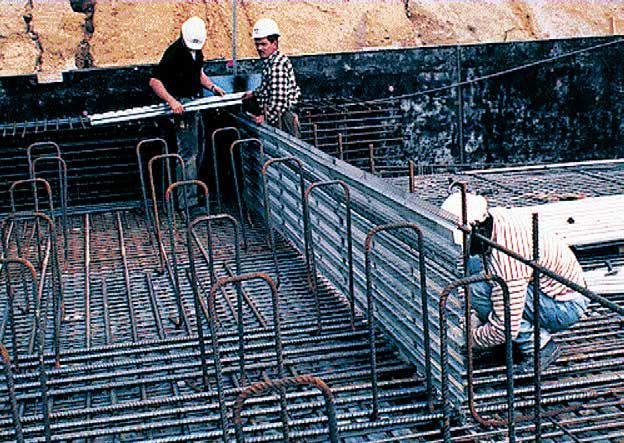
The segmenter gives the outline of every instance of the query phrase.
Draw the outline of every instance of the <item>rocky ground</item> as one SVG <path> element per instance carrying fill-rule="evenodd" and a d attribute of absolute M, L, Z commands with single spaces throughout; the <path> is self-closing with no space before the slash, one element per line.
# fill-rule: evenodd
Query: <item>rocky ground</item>
<path fill-rule="evenodd" d="M 291 54 L 301 54 L 349 51 L 375 47 L 409 47 L 413 46 L 569 37 L 574 36 L 607 35 L 624 30 L 624 2 L 620 0 L 404 0 L 289 1 L 285 0 L 248 1 L 238 0 L 237 52 L 239 57 L 254 57 L 255 53 L 250 36 L 252 24 L 262 16 L 274 18 L 282 29 L 281 49 Z M 157 62 L 165 47 L 178 36 L 180 24 L 191 15 L 200 15 L 209 25 L 209 40 L 204 50 L 205 58 L 231 58 L 232 38 L 232 2 L 220 0 L 97 0 L 92 13 L 73 13 L 69 0 L 0 0 L 0 75 L 58 71 L 80 68 L 114 66 Z"/>

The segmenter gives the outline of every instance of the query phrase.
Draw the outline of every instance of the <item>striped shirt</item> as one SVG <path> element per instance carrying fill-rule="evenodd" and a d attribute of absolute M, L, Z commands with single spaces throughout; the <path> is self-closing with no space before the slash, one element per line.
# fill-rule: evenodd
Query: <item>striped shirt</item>
<path fill-rule="evenodd" d="M 275 126 L 279 125 L 279 119 L 284 112 L 292 109 L 299 101 L 301 94 L 300 90 L 296 82 L 294 71 L 289 58 L 277 51 L 264 60 L 264 67 L 262 73 L 262 81 L 260 86 L 253 93 L 258 99 L 262 107 L 266 107 L 268 123 Z"/>
<path fill-rule="evenodd" d="M 512 338 L 517 337 L 525 307 L 527 290 L 533 275 L 532 269 L 500 251 L 494 249 L 487 257 L 486 264 L 489 272 L 500 277 L 507 283 L 510 297 Z M 489 211 L 494 220 L 492 241 L 528 259 L 533 257 L 532 225 L 530 216 L 519 216 L 504 208 L 494 208 Z M 586 286 L 581 266 L 571 250 L 555 233 L 540 231 L 540 254 L 539 264 L 559 275 L 582 286 Z M 489 315 L 488 322 L 472 330 L 474 345 L 478 347 L 489 347 L 505 343 L 503 293 L 499 285 L 493 283 L 491 297 L 493 308 Z M 540 289 L 543 294 L 557 301 L 568 301 L 575 297 L 575 291 L 541 273 L 540 278 Z"/>

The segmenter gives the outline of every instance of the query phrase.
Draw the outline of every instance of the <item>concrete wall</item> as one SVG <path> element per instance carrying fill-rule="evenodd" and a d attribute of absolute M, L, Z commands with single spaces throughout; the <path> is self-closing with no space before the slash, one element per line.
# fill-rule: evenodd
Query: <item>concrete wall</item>
<path fill-rule="evenodd" d="M 408 159 L 434 163 L 459 162 L 516 162 L 569 161 L 583 159 L 617 158 L 624 155 L 624 69 L 620 68 L 624 55 L 624 45 L 620 43 L 463 87 L 461 114 L 457 88 L 423 95 L 401 101 L 406 142 L 402 151 L 397 153 L 397 161 Z M 620 39 L 588 38 L 564 40 L 506 43 L 334 55 L 297 59 L 294 63 L 301 82 L 311 96 L 321 96 L 334 94 L 369 99 L 426 90 L 480 77 L 521 65 Z M 460 117 L 463 113 L 463 143 L 460 143 Z"/>
<path fill-rule="evenodd" d="M 460 115 L 457 88 L 401 100 L 406 142 L 401 152 L 397 152 L 397 162 L 410 158 L 423 162 L 472 161 L 547 161 L 621 157 L 624 153 L 621 141 L 624 134 L 624 71 L 618 64 L 624 57 L 624 47 L 621 43 L 467 86 L 462 89 L 463 143 L 459 142 Z M 305 96 L 309 98 L 336 96 L 370 99 L 420 91 L 451 84 L 458 79 L 471 79 L 529 62 L 618 39 L 614 37 L 471 45 L 348 53 L 295 57 L 293 63 Z M 0 112 L 4 122 L 116 109 L 156 102 L 147 85 L 152 66 L 138 66 L 118 69 L 101 69 L 67 72 L 62 83 L 37 85 L 36 76 L 0 77 Z M 216 61 L 205 64 L 208 74 L 220 75 L 228 73 L 225 61 Z M 240 72 L 258 72 L 256 60 L 239 62 Z"/>

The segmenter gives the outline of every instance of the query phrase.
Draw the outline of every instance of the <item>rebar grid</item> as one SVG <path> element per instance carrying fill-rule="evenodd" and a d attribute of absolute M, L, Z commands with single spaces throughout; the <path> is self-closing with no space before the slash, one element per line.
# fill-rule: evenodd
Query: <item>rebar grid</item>
<path fill-rule="evenodd" d="M 624 193 L 624 162 L 607 162 L 602 164 L 598 162 L 572 164 L 559 166 L 555 164 L 524 168 L 494 169 L 487 171 L 470 171 L 451 173 L 415 174 L 411 177 L 388 178 L 387 180 L 404 190 L 416 194 L 420 198 L 438 206 L 444 201 L 448 194 L 448 185 L 458 181 L 465 181 L 471 191 L 486 196 L 492 205 L 512 207 L 541 204 L 552 202 L 590 197 L 598 197 Z"/>
<path fill-rule="evenodd" d="M 399 357 L 396 349 L 359 313 L 352 318 L 351 298 L 342 297 L 321 275 L 310 278 L 310 256 L 297 253 L 278 231 L 268 248 L 264 223 L 250 214 L 245 222 L 248 244 L 241 253 L 241 269 L 235 268 L 235 228 L 220 225 L 209 234 L 184 230 L 185 221 L 164 205 L 156 205 L 160 218 L 170 220 L 158 245 L 145 214 L 129 210 L 93 211 L 68 218 L 68 248 L 62 276 L 65 310 L 61 330 L 59 363 L 55 368 L 54 341 L 46 339 L 46 356 L 37 356 L 25 337 L 12 347 L 8 305 L 3 305 L 2 333 L 11 353 L 18 355 L 19 373 L 4 365 L 7 384 L 0 389 L 7 400 L 0 417 L 0 439 L 16 439 L 20 428 L 28 442 L 46 439 L 45 412 L 41 412 L 41 368 L 45 368 L 50 424 L 50 440 L 202 441 L 236 437 L 229 423 L 235 399 L 249 383 L 291 375 L 314 374 L 330 386 L 336 399 L 338 434 L 347 441 L 440 440 L 443 410 L 438 400 L 433 405 L 426 381 Z M 622 369 L 620 319 L 599 306 L 593 306 L 590 318 L 560 336 L 566 352 L 559 365 L 543 374 L 543 437 L 590 438 L 603 433 L 616 440 L 622 431 L 620 400 Z M 285 433 L 295 440 L 326 441 L 327 419 L 323 413 L 323 403 L 313 391 L 286 394 L 288 407 L 281 395 L 268 395 L 246 402 L 252 406 L 245 414 L 247 441 L 283 441 Z M 485 414 L 505 414 L 506 380 L 502 367 L 484 364 L 475 370 L 477 412 Z M 275 273 L 279 262 L 281 308 L 275 312 L 271 293 L 255 282 L 243 283 L 240 292 L 215 287 L 215 280 L 247 273 Z M 204 344 L 218 350 L 218 358 L 200 357 L 199 334 L 186 332 L 177 318 L 181 309 L 191 331 L 198 331 L 195 292 L 205 295 L 214 289 L 215 305 L 207 307 L 212 331 L 203 328 Z M 484 429 L 473 423 L 452 422 L 449 438 L 459 440 L 508 439 L 505 429 Z M 37 238 L 30 229 L 20 229 L 3 251 L 23 251 L 23 256 L 39 265 Z M 519 377 L 514 390 L 514 407 L 520 411 L 531 410 L 534 385 L 529 377 Z M 307 196 L 300 196 L 305 186 L 296 186 L 289 192 L 280 192 L 287 211 L 301 212 L 300 218 L 310 224 L 310 217 L 303 209 Z M 281 317 L 283 361 L 280 366 L 275 350 L 275 315 Z M 34 331 L 32 317 L 18 311 L 14 322 L 23 332 Z M 376 395 L 371 388 L 371 339 L 375 344 L 378 382 Z M 264 190 L 298 182 L 281 170 Z M 344 231 L 344 219 L 321 211 L 323 222 L 335 225 L 336 232 Z M 521 422 L 515 429 L 519 441 L 534 435 L 535 429 Z M 50 302 L 44 308 L 51 332 L 55 309 Z M 400 247 L 391 240 L 380 244 L 380 251 Z M 241 362 L 240 326 L 244 324 L 244 357 Z M 160 259 L 173 263 L 162 273 L 158 272 Z M 13 385 L 19 425 L 10 402 Z M 383 252 L 375 257 L 381 268 L 393 265 L 381 260 Z M 249 189 L 244 189 L 245 201 L 253 202 Z M 624 293 L 609 298 L 620 305 Z M 381 301 L 396 302 L 380 292 Z M 189 246 L 195 268 L 190 270 Z M 370 417 L 376 403 L 378 417 Z M 49 284 L 42 294 L 53 294 Z M 312 238 L 312 230 L 299 235 Z M 318 213 L 320 192 L 314 207 Z M 244 362 L 245 379 L 240 378 Z"/>
<path fill-rule="evenodd" d="M 333 156 L 362 168 L 374 172 L 377 167 L 384 166 L 400 152 L 404 141 L 402 130 L 400 102 L 394 102 L 375 104 L 360 104 L 357 100 L 349 101 L 342 99 L 317 101 L 306 101 L 301 108 L 301 138 L 317 148 Z"/>
<path fill-rule="evenodd" d="M 198 392 L 192 389 L 201 372 L 196 335 L 189 336 L 167 319 L 177 314 L 171 280 L 154 272 L 159 262 L 153 249 L 146 247 L 147 257 L 133 252 L 150 242 L 144 216 L 135 212 L 117 212 L 70 217 L 70 245 L 79 245 L 75 251 L 70 248 L 68 272 L 63 273 L 66 312 L 62 330 L 60 368 L 52 367 L 52 347 L 48 344 L 46 361 L 51 409 L 52 440 L 104 438 L 114 440 L 115 436 L 137 440 L 173 437 L 184 428 L 190 430 L 189 439 L 217 438 L 221 426 L 216 419 L 218 408 L 214 391 Z M 283 280 L 280 294 L 291 294 L 282 301 L 284 360 L 285 371 L 293 376 L 312 372 L 331 384 L 336 393 L 341 423 L 348 423 L 353 411 L 366 411 L 370 396 L 368 382 L 366 325 L 359 318 L 354 331 L 350 325 L 350 305 L 320 280 L 318 284 L 320 303 L 327 314 L 323 316 L 323 335 L 316 335 L 315 300 L 309 288 L 305 265 L 283 240 L 279 239 L 276 244 Z M 389 417 L 424 411 L 423 381 L 411 368 L 398 360 L 393 349 L 378 336 L 381 411 Z M 266 322 L 263 326 L 251 309 L 245 306 L 246 374 L 250 382 L 276 377 L 271 328 L 265 320 L 272 318 L 269 295 L 253 282 L 242 286 Z M 238 342 L 234 334 L 237 301 L 228 290 L 217 297 L 216 309 L 221 326 L 219 341 L 224 377 L 224 392 L 228 410 L 240 389 Z M 25 370 L 15 374 L 17 402 L 21 405 L 25 440 L 34 441 L 42 438 L 41 415 L 34 406 L 39 398 L 36 357 L 32 352 L 19 359 Z M 291 432 L 293 437 L 323 440 L 323 420 L 310 418 L 309 411 L 319 409 L 320 404 L 309 391 L 288 397 Z M 241 269 L 272 271 L 272 255 L 266 247 L 264 229 L 248 227 L 250 238 L 249 251 L 242 252 Z M 224 244 L 213 264 L 219 277 L 227 275 L 226 267 L 233 257 L 230 228 L 215 229 L 213 241 Z M 248 413 L 255 422 L 278 411 L 268 396 Z M 185 273 L 181 271 L 183 302 L 191 324 L 195 329 L 190 284 Z M 197 246 L 199 283 L 209 288 L 209 268 Z M 0 438 L 11 439 L 13 423 L 9 416 L 3 415 Z M 22 246 L 27 256 L 34 257 L 33 239 L 24 233 Z M 179 248 L 181 268 L 189 267 L 184 248 Z M 88 310 L 85 301 L 86 278 L 91 282 Z M 272 427 L 253 425 L 250 436 Z M 215 385 L 214 369 L 208 371 L 209 384 Z M 128 251 L 125 266 L 122 252 L 122 240 Z M 355 435 L 366 432 L 367 426 L 350 431 Z M 124 284 L 126 267 L 131 285 Z M 24 316 L 17 323 L 27 330 Z M 423 419 L 416 415 L 410 420 L 417 424 Z M 90 258 L 88 273 L 85 268 L 87 254 Z M 89 347 L 85 347 L 85 334 L 90 337 Z M 412 396 L 412 406 L 402 404 Z M 371 423 L 372 428 L 386 424 Z M 354 418 L 367 416 L 355 413 Z"/>

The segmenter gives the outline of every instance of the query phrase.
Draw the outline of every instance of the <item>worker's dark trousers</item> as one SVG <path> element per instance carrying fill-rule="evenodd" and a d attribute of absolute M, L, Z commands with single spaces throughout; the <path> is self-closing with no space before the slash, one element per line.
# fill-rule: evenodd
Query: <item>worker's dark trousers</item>
<path fill-rule="evenodd" d="M 543 348 L 551 338 L 551 334 L 568 328 L 581 319 L 589 303 L 589 299 L 581 294 L 576 292 L 573 299 L 568 301 L 556 301 L 540 292 L 539 311 L 541 325 L 540 332 L 540 343 Z M 534 319 L 533 306 L 533 289 L 530 283 L 527 290 L 525 307 L 518 335 L 513 341 L 517 344 L 522 354 L 530 356 L 533 352 L 533 323 Z M 489 321 L 489 317 L 492 312 L 492 303 L 491 298 L 492 286 L 488 281 L 470 285 L 471 301 L 472 310 L 475 310 L 481 322 L 485 324 Z M 471 256 L 468 263 L 468 270 L 470 275 L 482 273 L 483 267 L 479 256 Z M 502 318 L 499 323 L 504 324 Z"/>
<path fill-rule="evenodd" d="M 200 112 L 187 112 L 180 116 L 175 116 L 174 119 L 176 130 L 177 148 L 178 147 L 177 153 L 181 156 L 184 162 L 184 169 L 186 180 L 197 180 L 199 168 L 203 159 L 203 135 L 204 131 L 202 118 Z M 198 204 L 198 190 L 196 186 L 188 186 L 178 192 L 179 206 L 182 209 L 186 204 L 189 208 Z M 183 180 L 182 167 L 176 162 L 176 178 L 178 181 Z M 186 191 L 186 200 L 183 198 Z"/>
<path fill-rule="evenodd" d="M 291 135 L 296 137 L 300 137 L 300 127 L 298 118 L 297 114 L 291 111 L 285 111 L 280 117 L 279 128 Z"/>

